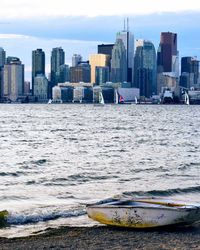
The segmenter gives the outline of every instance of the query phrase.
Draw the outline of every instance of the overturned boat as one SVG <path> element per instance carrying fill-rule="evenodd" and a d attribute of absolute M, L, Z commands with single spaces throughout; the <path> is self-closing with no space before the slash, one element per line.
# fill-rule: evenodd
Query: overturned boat
<path fill-rule="evenodd" d="M 111 200 L 107 202 L 98 203 L 87 205 L 86 209 L 87 213 L 90 218 L 103 224 L 115 226 L 135 228 L 147 228 L 165 226 L 183 224 L 191 224 L 200 220 L 200 204 L 192 204 L 180 203 L 175 201 L 153 198 L 139 198 L 135 199 L 127 199 Z"/>

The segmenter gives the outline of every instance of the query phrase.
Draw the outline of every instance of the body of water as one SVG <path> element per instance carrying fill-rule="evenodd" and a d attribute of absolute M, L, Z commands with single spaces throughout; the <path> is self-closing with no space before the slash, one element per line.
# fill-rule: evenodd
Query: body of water
<path fill-rule="evenodd" d="M 115 196 L 157 195 L 182 198 L 200 203 L 200 106 L 170 105 L 109 105 L 101 106 L 68 104 L 53 105 L 20 105 L 0 104 L 0 210 L 9 210 L 8 226 L 0 229 L 0 236 L 10 237 L 15 236 L 28 235 L 36 231 L 43 230 L 48 227 L 55 227 L 65 225 L 80 225 L 91 226 L 95 224 L 85 215 L 85 204 Z"/>

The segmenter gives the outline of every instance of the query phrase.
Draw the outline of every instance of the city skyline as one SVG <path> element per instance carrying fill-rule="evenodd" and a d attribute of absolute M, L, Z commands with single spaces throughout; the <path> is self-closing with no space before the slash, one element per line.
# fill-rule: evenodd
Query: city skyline
<path fill-rule="evenodd" d="M 81 54 L 84 60 L 88 60 L 89 54 L 97 53 L 97 45 L 103 43 L 114 43 L 116 38 L 116 33 L 123 30 L 123 19 L 129 16 L 130 30 L 134 35 L 135 39 L 139 39 L 150 40 L 154 45 L 156 50 L 158 49 L 160 33 L 170 31 L 178 34 L 179 39 L 178 43 L 179 57 L 188 56 L 195 56 L 200 57 L 200 50 L 198 28 L 198 24 L 200 21 L 200 3 L 193 0 L 189 3 L 182 0 L 181 5 L 175 2 L 170 1 L 166 2 L 161 0 L 154 2 L 143 0 L 138 3 L 134 1 L 124 4 L 115 2 L 111 9 L 105 1 L 101 1 L 101 5 L 98 5 L 99 12 L 94 9 L 96 7 L 90 0 L 84 1 L 84 8 L 75 8 L 73 3 L 66 1 L 58 0 L 55 6 L 53 1 L 39 3 L 39 1 L 32 2 L 25 0 L 16 1 L 11 0 L 2 3 L 0 13 L 0 47 L 2 47 L 7 51 L 7 55 L 19 57 L 25 66 L 25 80 L 31 80 L 31 53 L 38 48 L 42 48 L 46 56 L 46 72 L 50 73 L 50 57 L 52 48 L 58 47 L 62 47 L 66 55 L 66 64 L 71 64 L 71 59 L 74 53 Z M 83 3 L 78 1 L 75 6 L 83 7 Z M 79 14 L 79 9 L 83 9 L 85 12 Z M 113 2 L 109 0 L 109 5 Z M 38 12 L 38 6 L 40 6 L 40 10 Z M 54 14 L 52 14 L 51 10 L 54 10 Z"/>

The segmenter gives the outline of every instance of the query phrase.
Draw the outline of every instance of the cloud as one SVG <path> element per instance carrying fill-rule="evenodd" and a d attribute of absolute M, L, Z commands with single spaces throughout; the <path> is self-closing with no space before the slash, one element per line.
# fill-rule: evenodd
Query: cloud
<path fill-rule="evenodd" d="M 196 0 L 189 0 L 191 1 L 184 0 L 180 1 L 168 0 L 169 1 L 163 0 L 126 0 L 122 1 L 110 0 L 103 0 L 99 1 L 89 0 L 78 0 L 74 1 L 68 0 L 42 0 L 44 1 L 38 0 L 1 0 L 0 15 L 2 19 L 18 18 L 17 19 L 29 18 L 48 17 L 52 18 L 55 17 L 78 16 L 87 16 L 89 17 L 117 15 L 136 15 L 166 12 L 176 12 L 192 10 L 200 10 L 200 2 Z"/>

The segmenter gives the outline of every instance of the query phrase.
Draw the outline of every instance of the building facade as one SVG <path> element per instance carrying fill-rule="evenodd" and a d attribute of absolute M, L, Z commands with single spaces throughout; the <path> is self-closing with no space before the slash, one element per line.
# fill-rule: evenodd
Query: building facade
<path fill-rule="evenodd" d="M 96 85 L 100 85 L 109 81 L 109 67 L 107 66 L 105 67 L 97 66 L 95 70 L 95 81 Z"/>
<path fill-rule="evenodd" d="M 91 83 L 93 84 L 97 83 L 95 82 L 96 80 L 96 67 L 107 67 L 105 66 L 109 67 L 110 60 L 110 56 L 109 55 L 101 54 L 94 54 L 89 56 L 89 61 L 91 69 Z"/>
<path fill-rule="evenodd" d="M 0 47 L 0 100 L 2 99 L 3 93 L 3 68 L 5 64 L 6 60 L 6 53 L 4 49 Z"/>
<path fill-rule="evenodd" d="M 39 74 L 41 74 L 45 75 L 45 54 L 43 50 L 41 49 L 37 49 L 33 51 L 32 52 L 32 92 L 33 96 L 35 94 L 34 91 L 34 85 L 35 85 L 34 81 L 35 77 Z"/>
<path fill-rule="evenodd" d="M 76 83 L 83 82 L 87 83 L 91 81 L 91 74 L 90 65 L 87 63 L 81 63 L 83 64 L 79 64 L 79 66 L 74 67 L 70 67 L 70 82 L 72 83 Z"/>
<path fill-rule="evenodd" d="M 19 58 L 13 57 L 9 57 L 8 59 L 7 57 L 7 62 L 4 66 L 3 73 L 3 97 L 10 100 L 14 102 L 16 101 L 23 96 L 24 92 L 23 90 L 24 86 L 24 66 L 21 62 Z"/>
<path fill-rule="evenodd" d="M 141 96 L 149 97 L 156 93 L 157 92 L 156 81 L 156 53 L 155 48 L 152 42 L 145 40 L 140 39 L 136 41 L 136 48 L 134 62 L 134 85 L 135 87 L 140 89 L 140 92 Z"/>
<path fill-rule="evenodd" d="M 79 62 L 80 64 L 82 60 L 82 56 L 79 54 L 73 54 L 72 59 L 72 67 L 74 67 L 78 66 Z"/>
<path fill-rule="evenodd" d="M 37 75 L 34 79 L 35 86 L 34 89 L 34 96 L 36 101 L 41 102 L 47 102 L 48 96 L 48 80 L 45 75 L 41 74 L 37 74 Z"/>
<path fill-rule="evenodd" d="M 126 82 L 127 80 L 127 65 L 126 50 L 123 42 L 121 39 L 117 39 L 112 51 L 111 68 L 111 73 L 110 80 L 115 83 L 120 82 Z"/>
<path fill-rule="evenodd" d="M 51 85 L 52 87 L 56 85 L 60 82 L 60 66 L 65 64 L 65 53 L 61 47 L 56 47 L 58 48 L 53 48 L 51 54 Z"/>
<path fill-rule="evenodd" d="M 184 88 L 191 89 L 191 88 L 198 89 L 200 88 L 199 83 L 199 61 L 196 59 L 198 58 L 190 57 L 182 57 L 181 60 L 181 71 L 180 82 L 180 86 Z"/>

